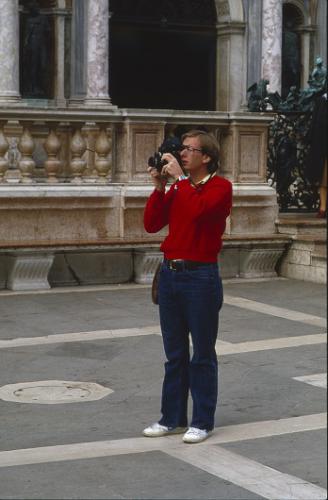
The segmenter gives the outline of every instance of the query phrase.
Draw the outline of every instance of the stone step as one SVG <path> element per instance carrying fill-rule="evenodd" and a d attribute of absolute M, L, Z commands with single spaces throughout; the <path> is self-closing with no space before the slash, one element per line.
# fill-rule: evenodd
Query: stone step
<path fill-rule="evenodd" d="M 275 222 L 277 229 L 278 233 L 283 234 L 294 235 L 298 234 L 307 235 L 318 235 L 325 236 L 327 231 L 327 219 L 320 219 L 316 217 L 316 214 L 280 214 L 278 219 Z"/>
<path fill-rule="evenodd" d="M 327 241 L 326 236 L 319 234 L 305 234 L 301 233 L 292 235 L 291 239 L 291 243 L 280 264 L 279 273 L 283 277 L 315 282 L 322 283 L 326 283 L 327 271 Z"/>
<path fill-rule="evenodd" d="M 294 244 L 294 248 L 305 248 L 312 251 L 312 256 L 327 258 L 327 238 L 323 236 L 316 236 L 314 237 L 306 234 L 301 234 L 293 237 Z"/>

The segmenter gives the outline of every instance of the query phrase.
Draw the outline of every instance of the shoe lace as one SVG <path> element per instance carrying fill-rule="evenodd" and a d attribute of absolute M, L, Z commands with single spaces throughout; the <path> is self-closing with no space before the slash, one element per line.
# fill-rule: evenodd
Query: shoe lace
<path fill-rule="evenodd" d="M 207 431 L 205 431 L 201 429 L 193 427 L 190 427 L 188 430 L 188 434 L 192 434 L 197 436 L 202 435 L 202 434 Z"/>

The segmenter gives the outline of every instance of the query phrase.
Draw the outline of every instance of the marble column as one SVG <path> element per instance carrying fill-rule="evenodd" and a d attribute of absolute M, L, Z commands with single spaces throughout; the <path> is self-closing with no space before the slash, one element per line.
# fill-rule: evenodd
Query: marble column
<path fill-rule="evenodd" d="M 313 68 L 311 68 L 311 58 L 310 54 L 311 50 L 311 36 L 314 30 L 311 26 L 309 27 L 301 27 L 299 31 L 301 34 L 301 59 L 302 63 L 301 68 L 301 88 L 305 88 L 308 87 L 308 80 L 311 72 Z"/>
<path fill-rule="evenodd" d="M 282 41 L 282 0 L 263 0 L 262 21 L 263 30 L 262 33 L 262 78 L 269 80 L 268 90 L 272 92 L 278 91 L 277 92 L 281 93 L 281 63 Z"/>
<path fill-rule="evenodd" d="M 57 107 L 66 107 L 65 90 L 64 91 L 65 84 L 65 19 L 67 15 L 67 12 L 65 8 L 65 0 L 57 0 L 57 6 L 55 20 L 56 44 L 56 65 L 55 94 L 55 98 Z"/>
<path fill-rule="evenodd" d="M 0 79 L 0 102 L 8 104 L 18 102 L 20 98 L 19 87 L 19 21 L 18 0 L 0 0 L 0 60 L 1 64 Z"/>
<path fill-rule="evenodd" d="M 315 47 L 315 56 L 320 55 L 322 58 L 326 67 L 327 63 L 327 4 L 325 1 L 321 1 L 318 3 L 316 19 L 311 22 L 317 25 L 318 29 L 316 30 Z"/>
<path fill-rule="evenodd" d="M 109 106 L 111 103 L 108 91 L 108 52 L 109 30 L 109 4 L 108 0 L 88 0 L 87 21 L 87 93 L 85 99 L 85 105 L 89 107 Z"/>
<path fill-rule="evenodd" d="M 244 4 L 245 8 L 245 15 L 247 19 L 247 45 L 247 69 L 247 89 L 254 83 L 259 81 L 261 77 L 261 68 L 262 46 L 262 0 L 245 0 Z"/>
<path fill-rule="evenodd" d="M 73 2 L 72 7 L 71 42 L 70 67 L 70 106 L 81 106 L 83 103 L 86 95 L 87 61 L 86 55 L 87 53 L 87 8 L 88 6 L 86 0 L 80 0 L 77 2 Z"/>
<path fill-rule="evenodd" d="M 244 82 L 245 72 L 244 48 L 245 40 L 245 23 L 241 22 L 231 22 L 229 23 L 221 23 L 217 25 L 217 71 L 218 75 L 216 89 L 216 110 L 221 111 L 236 111 L 240 110 L 244 99 L 244 89 L 247 82 Z"/>

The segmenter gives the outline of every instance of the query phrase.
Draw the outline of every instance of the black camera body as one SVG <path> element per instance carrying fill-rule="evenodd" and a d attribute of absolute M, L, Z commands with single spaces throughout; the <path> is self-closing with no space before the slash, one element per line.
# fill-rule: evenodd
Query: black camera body
<path fill-rule="evenodd" d="M 154 155 L 149 158 L 148 163 L 149 166 L 156 169 L 160 174 L 163 167 L 168 162 L 164 159 L 162 159 L 163 154 L 168 153 L 172 154 L 176 159 L 181 167 L 182 165 L 180 155 L 181 148 L 181 144 L 180 140 L 176 137 L 170 137 L 165 139 L 159 148 L 158 151 L 154 153 Z"/>

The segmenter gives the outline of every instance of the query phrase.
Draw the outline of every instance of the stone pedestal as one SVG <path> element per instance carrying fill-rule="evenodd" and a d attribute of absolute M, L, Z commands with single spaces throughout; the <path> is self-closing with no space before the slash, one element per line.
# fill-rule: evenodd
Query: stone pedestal
<path fill-rule="evenodd" d="M 19 255 L 12 255 L 8 257 L 9 265 L 7 288 L 14 291 L 31 290 L 49 289 L 50 287 L 47 277 L 54 259 L 54 253 L 25 253 L 25 252 Z"/>
<path fill-rule="evenodd" d="M 225 236 L 223 242 L 223 247 L 220 253 L 219 258 L 220 271 L 222 278 L 226 279 L 235 278 L 268 278 L 277 276 L 277 264 L 289 242 L 289 238 L 270 234 L 268 235 L 251 235 L 242 237 L 234 236 Z"/>
<path fill-rule="evenodd" d="M 326 220 L 314 218 L 314 214 L 307 214 L 302 216 L 301 214 L 281 214 L 276 222 L 279 233 L 289 235 L 291 240 L 289 245 L 280 262 L 279 269 L 280 275 L 288 278 L 321 283 L 327 283 L 327 225 Z"/>
<path fill-rule="evenodd" d="M 163 259 L 163 254 L 158 250 L 151 249 L 139 249 L 135 250 L 134 255 L 134 281 L 139 284 L 151 284 L 153 279 L 154 274 L 158 265 Z"/>
<path fill-rule="evenodd" d="M 275 225 L 275 220 L 278 214 L 278 210 L 276 193 L 274 189 L 264 183 L 260 184 L 243 184 L 237 183 L 233 185 L 233 206 L 226 232 L 230 235 L 250 235 L 273 234 L 276 232 Z"/>

